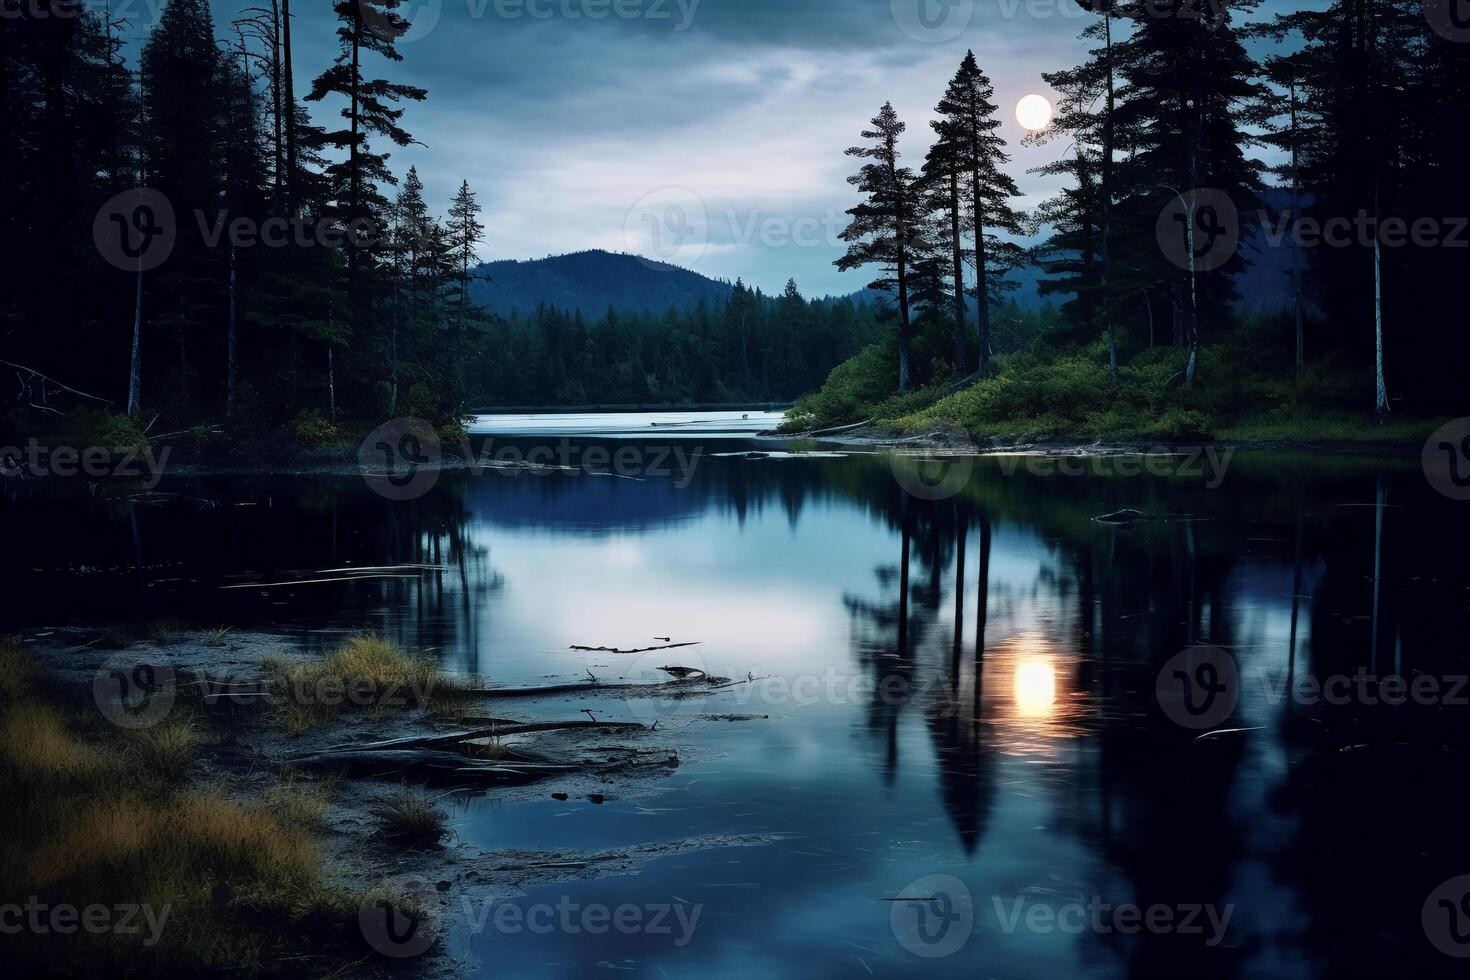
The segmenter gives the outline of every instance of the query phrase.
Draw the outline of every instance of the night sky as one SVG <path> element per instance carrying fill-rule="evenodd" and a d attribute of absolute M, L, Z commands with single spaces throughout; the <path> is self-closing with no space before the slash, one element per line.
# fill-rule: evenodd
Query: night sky
<path fill-rule="evenodd" d="M 929 141 L 931 111 L 968 47 L 993 80 L 1024 208 L 1054 188 L 1024 171 L 1066 151 L 1065 139 L 1036 148 L 1020 147 L 1014 105 L 1025 93 L 1051 94 L 1039 74 L 1082 61 L 1086 45 L 1076 36 L 1092 16 L 1067 0 L 413 0 L 404 8 L 414 27 L 399 43 L 402 63 L 366 58 L 365 72 L 428 88 L 428 101 L 408 106 L 404 125 L 425 145 L 393 150 L 390 166 L 399 175 L 416 164 L 433 208 L 442 212 L 462 178 L 469 180 L 485 207 L 484 259 L 526 259 L 588 248 L 635 252 L 775 291 L 793 276 L 808 295 L 851 292 L 866 284 L 871 270 L 839 273 L 831 263 L 844 249 L 836 237 L 856 196 L 844 180 L 856 167 L 843 153 L 882 103 L 889 99 L 909 126 L 905 161 L 917 169 Z M 335 54 L 334 20 L 328 0 L 295 0 L 293 36 L 298 97 Z M 129 15 L 128 33 L 141 37 L 156 18 L 157 0 L 113 0 L 114 15 Z M 213 0 L 218 35 L 250 0 Z M 336 106 L 312 104 L 317 120 L 330 124 Z"/>

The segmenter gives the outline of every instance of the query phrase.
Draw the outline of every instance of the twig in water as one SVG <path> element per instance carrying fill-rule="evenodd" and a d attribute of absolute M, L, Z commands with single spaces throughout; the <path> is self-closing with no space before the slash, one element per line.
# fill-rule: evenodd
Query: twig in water
<path fill-rule="evenodd" d="M 730 682 L 709 688 L 710 691 L 722 690 L 731 687 L 764 679 L 768 679 L 771 675 L 763 675 L 757 678 L 752 672 L 748 672 L 747 678 Z"/>
<path fill-rule="evenodd" d="M 573 645 L 568 649 L 583 652 L 604 652 L 618 654 L 630 654 L 698 645 L 699 641 L 673 643 L 658 646 L 624 649 L 606 646 L 595 646 Z"/>

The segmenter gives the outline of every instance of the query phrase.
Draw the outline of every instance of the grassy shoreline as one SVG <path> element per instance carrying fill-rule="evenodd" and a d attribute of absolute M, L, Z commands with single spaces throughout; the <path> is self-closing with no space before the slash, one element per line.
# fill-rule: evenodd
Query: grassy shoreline
<path fill-rule="evenodd" d="M 891 394 L 894 371 L 889 352 L 875 346 L 835 369 L 822 389 L 798 401 L 780 432 L 792 437 L 864 422 L 861 438 L 909 438 L 942 444 L 967 443 L 995 449 L 1042 445 L 1168 446 L 1214 443 L 1244 447 L 1402 451 L 1419 447 L 1446 418 L 1390 416 L 1380 422 L 1354 406 L 1371 404 L 1371 398 L 1359 397 L 1359 378 L 1335 367 L 1312 367 L 1301 378 L 1251 369 L 1239 348 L 1224 345 L 1201 350 L 1198 384 L 1184 389 L 1176 351 L 1161 350 L 1119 367 L 1116 388 L 1110 384 L 1104 351 L 1088 349 L 1047 358 L 1021 354 L 999 357 L 997 372 L 982 380 L 920 388 L 901 395 Z M 832 433 L 818 438 L 851 439 L 852 434 Z"/>
<path fill-rule="evenodd" d="M 12 640 L 0 639 L 0 781 L 11 831 L 0 846 L 0 879 L 8 884 L 1 901 L 17 906 L 25 920 L 13 940 L 18 961 L 39 974 L 176 975 L 229 971 L 245 975 L 298 976 L 334 974 L 372 959 L 375 948 L 360 922 L 364 909 L 381 900 L 416 918 L 426 914 L 414 899 L 385 889 L 379 879 L 343 864 L 342 846 L 328 847 L 343 828 L 374 820 L 385 837 L 411 818 L 419 842 L 438 839 L 445 815 L 405 785 L 376 811 L 378 791 L 366 802 L 331 775 L 307 776 L 254 750 L 270 741 L 292 740 L 309 731 L 323 738 L 341 737 L 331 726 L 343 713 L 316 703 L 323 693 L 357 691 L 365 710 L 384 723 L 423 702 L 384 695 L 402 684 L 423 692 L 453 685 L 434 666 L 374 637 L 363 636 L 321 660 L 260 656 L 260 676 L 282 680 L 283 700 L 232 705 L 209 701 L 210 686 L 181 674 L 129 703 L 127 716 L 111 710 L 97 685 L 110 676 L 107 660 L 94 674 Z M 186 643 L 181 631 L 171 628 L 152 639 L 160 653 Z M 205 633 L 199 647 L 225 647 Z"/>
<path fill-rule="evenodd" d="M 204 724 L 193 711 L 176 711 L 166 723 L 134 730 L 112 727 L 76 704 L 76 697 L 25 648 L 8 641 L 0 645 L 0 778 L 7 785 L 9 833 L 0 849 L 0 875 L 8 884 L 6 900 L 35 910 L 36 924 L 13 937 L 20 962 L 51 973 L 105 972 L 113 975 L 241 969 L 248 974 L 303 973 L 335 969 L 362 955 L 353 941 L 360 897 L 324 876 L 320 843 L 302 807 L 284 807 L 242 797 L 237 788 L 193 775 L 193 765 L 206 736 Z"/>

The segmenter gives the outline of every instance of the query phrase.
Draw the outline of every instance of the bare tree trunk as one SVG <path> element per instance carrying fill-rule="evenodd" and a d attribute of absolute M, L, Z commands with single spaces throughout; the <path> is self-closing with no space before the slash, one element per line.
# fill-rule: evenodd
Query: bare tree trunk
<path fill-rule="evenodd" d="M 294 216 L 294 182 L 296 170 L 295 120 L 295 105 L 292 63 L 290 0 L 281 0 L 281 26 L 283 83 L 284 88 L 282 96 L 285 107 L 286 200 Z"/>
<path fill-rule="evenodd" d="M 283 141 L 283 129 L 281 83 L 281 52 L 280 47 L 281 33 L 280 0 L 271 0 L 270 12 L 271 28 L 270 74 L 274 135 L 273 157 L 274 165 L 274 184 L 277 203 L 283 198 L 283 186 L 285 165 Z"/>
<path fill-rule="evenodd" d="M 226 416 L 232 415 L 235 407 L 237 376 L 237 275 L 236 248 L 232 242 L 229 252 L 228 302 L 227 319 L 228 324 L 227 345 L 227 369 Z"/>
<path fill-rule="evenodd" d="M 909 391 L 910 377 L 910 321 L 907 285 L 907 229 L 904 217 L 906 203 L 900 193 L 896 216 L 897 248 L 897 270 L 899 297 L 900 327 L 899 334 L 899 394 Z M 890 162 L 889 166 L 891 178 L 896 190 L 900 187 L 895 166 Z"/>
<path fill-rule="evenodd" d="M 401 302 L 400 293 L 401 271 L 395 268 L 392 309 L 390 320 L 390 378 L 391 382 L 389 414 L 396 415 L 399 390 L 397 339 Z"/>
<path fill-rule="evenodd" d="M 335 423 L 337 416 L 337 408 L 335 386 L 334 345 L 328 344 L 328 374 L 329 406 L 330 418 Z"/>
<path fill-rule="evenodd" d="M 1195 265 L 1194 232 L 1195 215 L 1192 199 L 1187 210 L 1188 233 L 1187 241 L 1190 257 L 1189 282 L 1190 290 L 1190 308 L 1188 322 L 1188 334 L 1189 352 L 1185 376 L 1185 388 L 1192 388 L 1195 378 L 1197 366 L 1199 329 L 1197 286 Z M 1195 157 L 1194 148 L 1191 143 L 1190 152 L 1190 167 L 1192 182 L 1195 174 Z"/>
<path fill-rule="evenodd" d="M 130 373 L 127 408 L 127 414 L 131 417 L 136 416 L 139 406 L 141 383 L 141 336 L 143 281 L 143 273 L 140 267 L 136 275 L 135 310 L 130 365 Z"/>
<path fill-rule="evenodd" d="M 1190 311 L 1189 320 L 1189 355 L 1185 375 L 1185 388 L 1192 388 L 1195 380 L 1198 360 L 1199 325 L 1195 244 L 1194 240 L 1195 218 L 1195 197 L 1200 186 L 1199 161 L 1199 146 L 1202 109 L 1195 98 L 1189 97 L 1184 101 L 1188 120 L 1186 130 L 1188 178 L 1190 196 L 1186 210 L 1189 256 Z M 1199 25 L 1195 25 L 1195 35 L 1191 47 L 1191 56 L 1198 57 Z"/>
<path fill-rule="evenodd" d="M 465 250 L 462 258 L 461 281 L 458 324 L 461 334 L 466 330 L 466 317 L 468 302 L 468 293 L 470 278 L 468 270 L 471 256 L 470 243 L 466 241 Z M 471 223 L 474 219 L 471 215 L 469 219 Z"/>
<path fill-rule="evenodd" d="M 1382 290 L 1381 280 L 1382 276 L 1381 248 L 1378 235 L 1374 234 L 1374 308 L 1375 330 L 1375 385 L 1376 391 L 1375 416 L 1380 422 L 1390 413 L 1384 374 L 1383 343 Z M 1375 229 L 1379 216 L 1379 199 L 1377 179 L 1375 179 L 1374 200 Z"/>
<path fill-rule="evenodd" d="M 900 394 L 908 392 L 910 381 L 910 365 L 909 306 L 907 288 L 906 250 L 901 230 L 897 263 L 900 314 L 899 345 L 899 385 L 898 390 Z"/>
<path fill-rule="evenodd" d="M 1301 290 L 1300 248 L 1293 237 L 1292 244 L 1296 361 L 1296 371 L 1299 378 L 1304 372 L 1304 332 Z M 1295 80 L 1293 75 L 1290 88 L 1291 165 L 1293 192 L 1293 222 L 1299 221 L 1300 203 L 1300 186 L 1298 170 L 1297 131 L 1297 106 Z"/>
<path fill-rule="evenodd" d="M 955 363 L 956 372 L 961 375 L 966 373 L 968 366 L 964 353 L 963 327 L 965 319 L 964 280 L 962 260 L 962 251 L 960 205 L 958 194 L 958 173 L 952 169 L 950 176 L 950 199 L 949 203 L 953 252 L 955 319 L 954 327 Z"/>
<path fill-rule="evenodd" d="M 988 304 L 988 287 L 985 252 L 983 210 L 980 188 L 980 173 L 977 165 L 971 174 L 975 231 L 976 291 L 978 312 L 977 321 L 977 337 L 979 348 L 979 372 L 982 378 L 989 376 L 990 362 L 990 324 Z M 980 142 L 977 134 L 973 137 L 975 152 L 979 152 Z"/>
<path fill-rule="evenodd" d="M 354 6 L 353 28 L 351 54 L 351 76 L 349 107 L 350 136 L 349 155 L 350 209 L 349 222 L 361 218 L 362 178 L 359 156 L 360 106 L 360 55 L 362 31 L 362 9 Z M 358 305 L 360 299 L 359 276 L 360 257 L 358 248 L 353 244 L 352 236 L 348 236 L 349 301 L 352 308 L 352 326 L 357 327 L 361 323 Z"/>
<path fill-rule="evenodd" d="M 1109 360 L 1109 392 L 1115 392 L 1117 387 L 1117 353 L 1115 325 L 1108 304 L 1107 288 L 1110 268 L 1111 180 L 1113 157 L 1113 118 L 1115 107 L 1114 75 L 1111 48 L 1111 9 L 1104 11 L 1107 68 L 1106 111 L 1104 122 L 1101 192 L 1102 203 L 1101 256 L 1102 260 L 1101 279 L 1102 304 L 1106 320 Z"/>

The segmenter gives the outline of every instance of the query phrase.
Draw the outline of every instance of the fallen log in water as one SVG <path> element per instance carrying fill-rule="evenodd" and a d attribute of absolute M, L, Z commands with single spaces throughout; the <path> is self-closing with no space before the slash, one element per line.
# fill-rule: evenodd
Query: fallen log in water
<path fill-rule="evenodd" d="M 518 723 L 492 724 L 486 727 L 463 731 L 423 736 L 408 736 L 363 744 L 347 743 L 324 750 L 325 752 L 340 751 L 368 752 L 415 748 L 432 748 L 458 744 L 475 739 L 571 729 L 649 730 L 643 724 L 632 722 L 603 722 L 575 720 L 566 722 Z"/>
<path fill-rule="evenodd" d="M 630 654 L 685 647 L 697 645 L 703 641 L 687 641 L 678 643 L 670 643 L 654 646 L 624 649 L 605 646 L 595 646 L 573 645 L 568 649 L 581 652 L 604 652 L 616 654 Z"/>
<path fill-rule="evenodd" d="M 700 678 L 692 680 L 678 680 L 650 683 L 607 683 L 599 681 L 590 681 L 526 688 L 474 688 L 457 690 L 455 694 L 460 697 L 473 698 L 507 698 L 537 696 L 596 691 L 629 690 L 646 690 L 652 692 L 671 689 L 693 689 L 708 681 L 724 680 L 713 678 Z"/>
<path fill-rule="evenodd" d="M 287 761 L 291 767 L 359 777 L 386 777 L 417 780 L 430 783 L 523 784 L 555 776 L 580 772 L 594 774 L 615 772 L 634 767 L 659 768 L 676 768 L 680 762 L 675 754 L 648 761 L 636 754 L 606 763 L 587 761 L 576 763 L 558 763 L 531 756 L 481 761 L 454 752 L 428 748 L 378 750 L 328 750 L 297 757 Z"/>
<path fill-rule="evenodd" d="M 582 766 L 539 762 L 479 762 L 458 753 L 421 748 L 377 751 L 342 750 L 313 753 L 288 760 L 290 765 L 297 768 L 319 770 L 354 776 L 410 778 L 434 782 L 523 783 L 587 768 Z"/>

